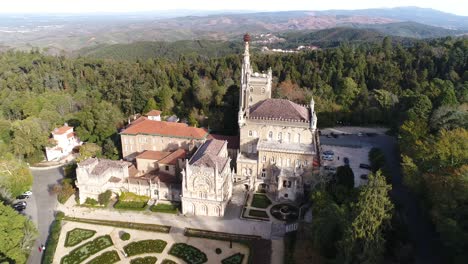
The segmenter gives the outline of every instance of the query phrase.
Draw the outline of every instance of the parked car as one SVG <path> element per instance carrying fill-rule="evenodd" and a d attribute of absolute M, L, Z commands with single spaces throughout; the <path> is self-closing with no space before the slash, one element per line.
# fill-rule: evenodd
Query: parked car
<path fill-rule="evenodd" d="M 350 161 L 348 157 L 345 157 L 344 159 L 344 163 L 345 165 L 349 165 Z"/>
<path fill-rule="evenodd" d="M 326 155 L 334 155 L 334 152 L 330 150 L 326 150 L 328 151 L 324 151 L 323 154 Z"/>
<path fill-rule="evenodd" d="M 371 168 L 371 166 L 367 164 L 360 164 L 359 167 L 365 169 L 370 170 Z"/>
<path fill-rule="evenodd" d="M 336 172 L 336 167 L 328 166 L 324 166 L 324 170 L 334 172 Z"/>
<path fill-rule="evenodd" d="M 27 206 L 27 205 L 26 201 L 20 201 L 15 203 L 14 202 L 13 206 L 17 206 L 22 205 L 23 206 Z"/>
<path fill-rule="evenodd" d="M 360 178 L 364 180 L 368 180 L 368 175 L 366 174 L 362 174 L 361 176 L 360 174 Z"/>
<path fill-rule="evenodd" d="M 32 191 L 27 191 L 22 194 L 22 195 L 31 196 L 32 195 Z"/>
<path fill-rule="evenodd" d="M 334 160 L 332 159 L 334 159 L 332 155 L 323 155 L 322 158 L 323 160 L 332 161 Z"/>
<path fill-rule="evenodd" d="M 13 207 L 16 211 L 20 212 L 26 209 L 26 206 L 25 205 L 17 204 L 18 205 L 13 205 Z"/>
<path fill-rule="evenodd" d="M 18 200 L 22 200 L 30 198 L 30 196 L 22 194 L 22 195 L 17 196 L 16 199 Z"/>

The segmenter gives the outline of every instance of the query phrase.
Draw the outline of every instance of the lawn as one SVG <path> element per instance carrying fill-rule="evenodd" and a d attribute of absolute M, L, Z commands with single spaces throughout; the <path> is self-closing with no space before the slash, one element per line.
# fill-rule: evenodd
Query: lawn
<path fill-rule="evenodd" d="M 255 210 L 251 209 L 250 211 L 249 209 L 249 216 L 262 218 L 266 218 L 269 219 L 269 218 L 268 214 L 264 211 L 260 210 Z"/>
<path fill-rule="evenodd" d="M 124 250 L 127 255 L 129 256 L 133 256 L 142 254 L 147 253 L 160 253 L 163 251 L 167 244 L 167 242 L 159 239 L 155 239 L 157 240 L 143 240 L 135 242 L 133 242 L 125 246 L 124 245 Z"/>
<path fill-rule="evenodd" d="M 252 207 L 261 208 L 267 208 L 270 204 L 271 206 L 271 202 L 270 200 L 266 195 L 262 194 L 254 194 L 251 204 Z"/>
<path fill-rule="evenodd" d="M 183 260 L 188 263 L 195 264 L 207 263 L 207 258 L 206 254 L 201 251 L 197 248 L 193 246 L 183 243 L 174 243 L 169 252 L 169 254 L 182 259 Z"/>
<path fill-rule="evenodd" d="M 65 247 L 71 247 L 77 245 L 83 241 L 92 237 L 97 232 L 93 230 L 92 230 L 77 228 L 74 229 L 69 231 L 68 231 L 66 236 L 65 243 Z"/>
<path fill-rule="evenodd" d="M 179 211 L 179 204 L 173 204 L 159 203 L 159 204 L 151 206 L 150 209 L 153 212 L 159 212 L 166 213 L 177 214 Z"/>

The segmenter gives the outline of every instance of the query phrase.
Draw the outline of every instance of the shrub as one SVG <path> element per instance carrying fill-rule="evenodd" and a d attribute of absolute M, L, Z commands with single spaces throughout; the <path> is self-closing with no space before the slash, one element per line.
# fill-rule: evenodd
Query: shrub
<path fill-rule="evenodd" d="M 243 260 L 244 256 L 244 254 L 238 253 L 235 254 L 226 258 L 222 260 L 222 264 L 241 264 Z"/>
<path fill-rule="evenodd" d="M 267 208 L 271 203 L 270 199 L 265 195 L 261 194 L 254 194 L 251 205 L 252 207 L 261 208 Z"/>
<path fill-rule="evenodd" d="M 167 242 L 162 240 L 157 239 L 155 240 L 143 240 L 135 242 L 133 242 L 123 247 L 125 252 L 128 256 L 132 256 L 147 253 L 162 253 L 167 244 Z"/>
<path fill-rule="evenodd" d="M 85 203 L 86 204 L 93 206 L 96 206 L 98 203 L 98 201 L 92 198 L 88 198 L 90 197 L 86 198 Z"/>
<path fill-rule="evenodd" d="M 164 259 L 161 263 L 162 264 L 177 264 L 177 263 L 173 261 L 168 259 Z"/>
<path fill-rule="evenodd" d="M 130 234 L 126 232 L 123 232 L 120 236 L 121 240 L 126 241 L 130 239 Z"/>
<path fill-rule="evenodd" d="M 56 219 L 58 220 L 62 220 L 65 216 L 65 214 L 61 211 L 57 211 L 55 214 Z"/>
<path fill-rule="evenodd" d="M 69 182 L 64 180 L 61 185 L 56 188 L 57 194 L 57 200 L 62 204 L 66 203 L 66 202 L 76 191 L 76 190 Z"/>
<path fill-rule="evenodd" d="M 99 194 L 98 198 L 98 202 L 102 205 L 107 206 L 109 202 L 112 195 L 112 192 L 109 190 L 106 191 L 106 192 Z"/>
<path fill-rule="evenodd" d="M 54 261 L 53 260 L 61 231 L 62 223 L 61 224 L 61 219 L 57 216 L 60 213 L 64 214 L 62 213 L 64 212 L 58 212 L 56 216 L 56 219 L 52 223 L 50 228 L 49 235 L 46 242 L 46 248 L 43 254 L 42 259 L 42 263 L 46 264 L 50 264 Z"/>
<path fill-rule="evenodd" d="M 215 253 L 219 255 L 220 253 L 221 255 L 222 251 L 220 248 L 216 248 L 215 251 Z"/>
<path fill-rule="evenodd" d="M 113 251 L 109 251 L 105 252 L 97 257 L 96 257 L 87 263 L 88 264 L 111 264 L 116 263 L 120 261 L 120 258 L 116 250 L 111 250 Z"/>
<path fill-rule="evenodd" d="M 151 206 L 150 209 L 153 212 L 157 212 L 168 213 L 177 214 L 179 211 L 179 205 L 177 204 L 169 204 L 159 203 L 159 204 Z"/>
<path fill-rule="evenodd" d="M 378 170 L 383 168 L 385 164 L 385 156 L 383 152 L 380 148 L 372 148 L 369 153 L 369 158 L 371 165 L 372 171 L 375 172 Z"/>
<path fill-rule="evenodd" d="M 146 256 L 148 257 L 136 258 L 131 260 L 130 263 L 133 264 L 155 264 L 157 260 L 157 258 L 153 256 Z M 163 262 L 164 264 L 164 261 Z"/>
<path fill-rule="evenodd" d="M 137 210 L 145 210 L 147 206 L 147 203 L 145 202 L 131 201 L 118 201 L 114 206 L 114 208 L 118 209 Z"/>
<path fill-rule="evenodd" d="M 111 238 L 108 234 L 104 236 L 101 236 L 80 246 L 76 248 L 71 251 L 61 259 L 61 264 L 79 264 L 92 255 L 104 249 L 113 245 Z"/>
<path fill-rule="evenodd" d="M 182 259 L 186 262 L 189 263 L 196 264 L 203 263 L 207 262 L 207 259 L 206 254 L 201 251 L 197 248 L 187 244 L 183 243 L 175 243 L 172 247 L 169 252 L 169 254 Z"/>
<path fill-rule="evenodd" d="M 69 231 L 68 231 L 66 236 L 65 243 L 65 247 L 71 247 L 76 245 L 87 239 L 88 239 L 95 235 L 96 231 L 92 230 L 77 228 L 74 229 Z"/>

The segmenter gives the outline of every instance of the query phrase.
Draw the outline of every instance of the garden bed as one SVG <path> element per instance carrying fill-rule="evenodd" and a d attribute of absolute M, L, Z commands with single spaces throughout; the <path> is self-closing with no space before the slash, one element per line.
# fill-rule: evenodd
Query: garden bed
<path fill-rule="evenodd" d="M 61 260 L 61 264 L 77 264 L 81 263 L 92 255 L 104 249 L 113 245 L 112 239 L 109 235 L 105 235 L 99 237 L 80 246 L 74 249 L 68 254 L 64 256 Z"/>
<path fill-rule="evenodd" d="M 195 264 L 207 263 L 207 258 L 206 254 L 201 251 L 197 248 L 193 246 L 183 243 L 174 243 L 169 252 L 169 254 L 179 258 L 183 260 L 188 263 Z"/>
<path fill-rule="evenodd" d="M 238 253 L 235 254 L 226 258 L 222 260 L 222 264 L 242 264 L 242 262 L 244 258 L 244 254 Z"/>
<path fill-rule="evenodd" d="M 80 218 L 64 217 L 64 220 L 92 224 L 110 226 L 140 230 L 149 231 L 165 233 L 169 233 L 171 228 L 170 226 L 151 224 L 136 223 L 128 222 L 117 221 L 103 220 L 90 219 Z"/>
<path fill-rule="evenodd" d="M 152 256 L 148 256 L 146 257 L 136 258 L 131 260 L 130 263 L 131 264 L 155 264 L 157 260 L 157 257 Z"/>
<path fill-rule="evenodd" d="M 173 261 L 168 259 L 164 259 L 161 263 L 162 264 L 177 264 L 177 263 Z"/>
<path fill-rule="evenodd" d="M 179 204 L 171 204 L 159 203 L 159 204 L 151 206 L 150 209 L 153 212 L 169 213 L 173 214 L 177 214 L 179 211 Z"/>
<path fill-rule="evenodd" d="M 249 216 L 254 217 L 269 219 L 269 217 L 266 211 L 250 209 L 248 213 Z"/>
<path fill-rule="evenodd" d="M 162 253 L 167 244 L 167 242 L 163 240 L 155 239 L 157 240 L 143 240 L 135 242 L 133 242 L 127 245 L 123 248 L 125 252 L 128 256 L 133 256 L 148 253 Z"/>
<path fill-rule="evenodd" d="M 114 208 L 120 209 L 135 210 L 144 210 L 146 209 L 149 198 L 148 196 L 140 196 L 133 193 L 128 192 L 124 192 L 119 196 L 118 201 L 114 206 Z"/>
<path fill-rule="evenodd" d="M 271 205 L 272 202 L 270 200 L 266 195 L 262 194 L 254 194 L 253 199 L 252 197 L 251 207 L 262 208 L 264 209 Z"/>
<path fill-rule="evenodd" d="M 87 264 L 111 264 L 116 263 L 120 261 L 120 258 L 116 250 L 111 250 L 113 251 L 109 251 L 105 252 L 97 257 L 88 262 Z"/>
<path fill-rule="evenodd" d="M 97 231 L 92 230 L 77 228 L 74 229 L 69 231 L 68 231 L 66 235 L 65 243 L 65 247 L 71 247 L 77 245 L 83 241 L 88 239 L 94 236 L 96 232 Z"/>

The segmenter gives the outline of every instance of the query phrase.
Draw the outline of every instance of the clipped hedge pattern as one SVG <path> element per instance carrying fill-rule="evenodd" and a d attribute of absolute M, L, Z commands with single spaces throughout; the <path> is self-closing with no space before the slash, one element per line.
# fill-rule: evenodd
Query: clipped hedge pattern
<path fill-rule="evenodd" d="M 80 246 L 74 249 L 68 254 L 64 256 L 61 260 L 61 264 L 77 264 L 81 263 L 92 255 L 104 249 L 113 245 L 112 239 L 109 235 L 105 235 L 99 237 Z"/>
<path fill-rule="evenodd" d="M 87 239 L 88 239 L 95 235 L 96 231 L 87 229 L 75 228 L 75 229 L 68 231 L 66 236 L 65 243 L 65 247 L 71 247 L 76 245 Z"/>
<path fill-rule="evenodd" d="M 244 254 L 238 253 L 235 254 L 226 258 L 222 260 L 222 264 L 242 264 L 242 262 L 244 258 Z"/>
<path fill-rule="evenodd" d="M 88 262 L 87 264 L 111 264 L 116 263 L 120 261 L 120 258 L 116 250 L 111 250 L 113 251 L 109 251 L 105 252 L 97 257 Z"/>
<path fill-rule="evenodd" d="M 162 264 L 177 264 L 177 263 L 173 261 L 168 259 L 164 259 L 161 263 Z"/>
<path fill-rule="evenodd" d="M 167 244 L 167 242 L 163 240 L 158 239 L 154 240 L 144 240 L 133 242 L 123 247 L 125 252 L 128 256 L 132 256 L 147 253 L 162 253 Z"/>
<path fill-rule="evenodd" d="M 146 256 L 148 257 L 136 258 L 131 260 L 130 263 L 133 264 L 155 264 L 157 260 L 157 258 L 153 256 Z"/>
<path fill-rule="evenodd" d="M 169 252 L 169 254 L 182 259 L 186 262 L 192 264 L 196 264 L 203 263 L 207 262 L 207 258 L 206 254 L 195 247 L 184 243 L 175 243 L 172 247 Z"/>

